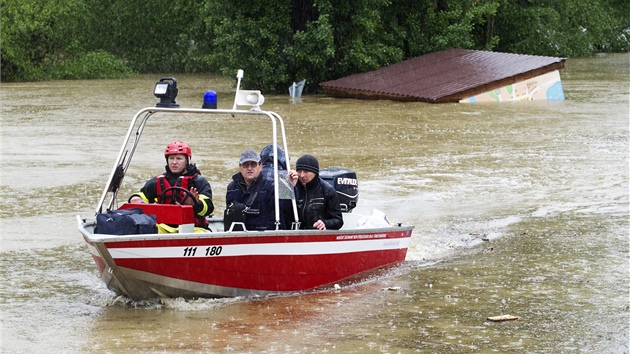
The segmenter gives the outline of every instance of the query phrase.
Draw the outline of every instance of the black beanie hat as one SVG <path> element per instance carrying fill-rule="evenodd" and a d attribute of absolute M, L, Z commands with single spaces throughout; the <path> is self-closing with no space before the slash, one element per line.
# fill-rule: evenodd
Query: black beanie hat
<path fill-rule="evenodd" d="M 304 170 L 313 172 L 317 174 L 319 174 L 319 165 L 318 161 L 314 156 L 307 154 L 299 158 L 296 163 L 296 170 Z"/>

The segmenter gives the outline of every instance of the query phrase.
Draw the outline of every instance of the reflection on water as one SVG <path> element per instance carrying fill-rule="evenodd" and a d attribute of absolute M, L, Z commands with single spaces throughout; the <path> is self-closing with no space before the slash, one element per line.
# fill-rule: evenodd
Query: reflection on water
<path fill-rule="evenodd" d="M 569 60 L 561 73 L 567 99 L 562 102 L 522 102 L 514 104 L 443 105 L 331 99 L 323 96 L 304 96 L 295 104 L 286 96 L 267 96 L 264 108 L 282 114 L 287 127 L 291 164 L 304 152 L 316 155 L 322 167 L 345 167 L 358 174 L 361 208 L 384 210 L 392 221 L 416 225 L 406 264 L 377 279 L 337 291 L 267 299 L 171 300 L 162 303 L 130 305 L 126 299 L 116 297 L 96 278 L 94 266 L 76 229 L 75 214 L 90 217 L 133 113 L 143 107 L 156 104 L 151 89 L 159 77 L 145 76 L 130 80 L 74 81 L 1 85 L 3 165 L 0 214 L 2 230 L 1 284 L 2 350 L 8 352 L 117 352 L 135 350 L 146 352 L 341 352 L 345 353 L 468 352 L 628 352 L 629 305 L 628 300 L 628 54 Z M 212 185 L 218 211 L 224 207 L 225 186 L 236 169 L 239 153 L 250 146 L 259 150 L 270 142 L 271 135 L 237 117 L 229 122 L 188 117 L 174 119 L 148 130 L 127 177 L 122 195 L 130 194 L 163 168 L 162 147 L 176 138 L 186 141 L 193 147 L 193 158 Z M 180 106 L 198 107 L 206 89 L 219 92 L 219 107 L 232 107 L 231 78 L 178 75 Z M 485 318 L 503 314 L 519 316 L 517 321 L 490 323 Z"/>

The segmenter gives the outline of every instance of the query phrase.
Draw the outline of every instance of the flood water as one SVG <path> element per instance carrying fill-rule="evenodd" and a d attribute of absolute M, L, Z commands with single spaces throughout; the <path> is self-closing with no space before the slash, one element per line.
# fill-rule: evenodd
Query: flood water
<path fill-rule="evenodd" d="M 287 95 L 266 96 L 264 109 L 278 112 L 285 120 L 292 161 L 305 152 L 319 157 L 321 167 L 346 167 L 359 175 L 360 208 L 383 210 L 392 221 L 416 225 L 405 263 L 386 274 L 337 291 L 258 299 L 168 300 L 158 303 L 132 303 L 111 293 L 97 277 L 96 268 L 76 227 L 76 215 L 91 217 L 133 115 L 141 108 L 155 105 L 152 88 L 162 74 L 123 80 L 75 81 L 0 84 L 2 126 L 0 302 L 2 353 L 125 353 L 130 352 L 245 353 L 628 353 L 630 312 L 629 235 L 629 53 L 568 60 L 561 73 L 566 99 L 561 102 L 526 102 L 476 105 L 403 103 L 306 96 L 294 102 Z M 170 141 L 181 139 L 193 146 L 193 158 L 212 185 L 218 212 L 224 209 L 225 188 L 244 148 L 262 149 L 272 137 L 257 124 L 237 118 L 228 122 L 186 116 L 149 127 L 120 194 L 129 195 L 164 167 L 163 148 Z M 200 108 L 204 90 L 215 89 L 220 95 L 219 108 L 232 108 L 232 78 L 179 74 L 179 105 Z M 487 317 L 511 314 L 518 320 L 492 323 Z"/>

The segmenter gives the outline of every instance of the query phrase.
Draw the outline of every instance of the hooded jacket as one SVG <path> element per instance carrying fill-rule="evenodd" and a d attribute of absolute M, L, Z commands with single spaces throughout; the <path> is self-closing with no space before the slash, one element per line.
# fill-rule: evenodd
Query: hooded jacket
<path fill-rule="evenodd" d="M 271 144 L 266 146 L 262 149 L 260 154 L 262 166 L 262 174 L 268 178 L 273 180 L 273 172 L 274 174 L 273 165 L 273 145 Z M 277 146 L 277 151 L 278 169 L 279 175 L 286 175 L 287 168 L 286 167 L 286 158 L 284 150 L 279 146 Z"/>

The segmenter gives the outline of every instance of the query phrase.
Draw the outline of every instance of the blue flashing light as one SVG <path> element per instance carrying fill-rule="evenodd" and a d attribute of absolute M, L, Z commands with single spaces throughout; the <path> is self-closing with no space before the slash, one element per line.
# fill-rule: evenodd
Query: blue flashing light
<path fill-rule="evenodd" d="M 212 90 L 207 90 L 204 95 L 203 104 L 202 108 L 207 109 L 216 109 L 217 107 L 217 94 L 216 92 Z"/>

